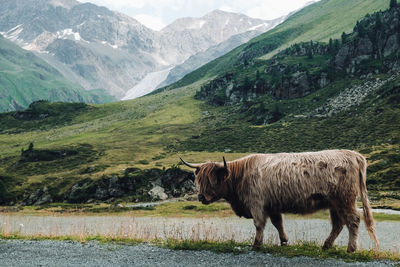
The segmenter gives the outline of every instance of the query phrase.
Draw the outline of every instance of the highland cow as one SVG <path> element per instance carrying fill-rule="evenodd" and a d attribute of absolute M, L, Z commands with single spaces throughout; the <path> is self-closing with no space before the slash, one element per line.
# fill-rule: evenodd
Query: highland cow
<path fill-rule="evenodd" d="M 188 163 L 181 159 L 184 164 L 195 169 L 195 181 L 199 189 L 198 199 L 204 204 L 208 204 L 223 198 L 229 202 L 234 212 L 239 216 L 253 219 L 256 231 L 253 249 L 258 249 L 262 245 L 265 225 L 268 217 L 279 232 L 280 244 L 285 246 L 289 240 L 284 230 L 282 213 L 309 214 L 319 210 L 329 209 L 332 226 L 331 233 L 323 244 L 324 249 L 331 248 L 345 224 L 349 230 L 348 252 L 354 252 L 357 248 L 357 241 L 360 217 L 356 204 L 356 197 L 360 194 L 363 207 L 363 217 L 370 236 L 374 241 L 376 249 L 380 246 L 375 233 L 375 226 L 367 194 L 366 183 L 366 159 L 359 153 L 347 150 L 329 150 L 317 152 L 266 154 L 253 154 L 227 163 L 223 157 L 223 163 L 211 162 L 200 164 L 194 164 Z"/>

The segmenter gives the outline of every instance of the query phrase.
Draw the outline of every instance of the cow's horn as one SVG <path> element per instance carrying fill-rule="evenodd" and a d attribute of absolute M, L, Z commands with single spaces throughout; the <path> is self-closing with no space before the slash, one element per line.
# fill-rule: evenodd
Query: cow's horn
<path fill-rule="evenodd" d="M 179 159 L 183 162 L 182 163 L 191 168 L 196 168 L 200 167 L 201 164 L 191 164 L 185 161 L 181 158 Z"/>
<path fill-rule="evenodd" d="M 224 168 L 227 169 L 227 164 L 224 156 L 223 155 Z"/>

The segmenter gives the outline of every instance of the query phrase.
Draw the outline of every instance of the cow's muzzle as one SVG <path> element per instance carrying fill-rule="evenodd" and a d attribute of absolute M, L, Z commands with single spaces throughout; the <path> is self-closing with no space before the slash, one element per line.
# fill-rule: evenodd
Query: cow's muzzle
<path fill-rule="evenodd" d="M 209 204 L 210 202 L 206 200 L 207 199 L 203 196 L 205 195 L 200 194 L 198 195 L 198 199 L 201 203 L 202 201 L 202 204 Z"/>

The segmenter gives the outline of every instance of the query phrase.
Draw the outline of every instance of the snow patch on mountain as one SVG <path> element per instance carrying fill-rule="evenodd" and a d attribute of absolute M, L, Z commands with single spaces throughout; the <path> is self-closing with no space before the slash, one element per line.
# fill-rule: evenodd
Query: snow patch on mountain
<path fill-rule="evenodd" d="M 167 77 L 169 73 L 172 68 L 168 68 L 163 70 L 154 72 L 147 74 L 145 78 L 138 83 L 138 84 L 128 91 L 124 97 L 120 100 L 128 100 L 137 98 L 141 96 L 143 96 L 155 90 L 160 83 L 164 81 Z"/>
<path fill-rule="evenodd" d="M 186 28 L 187 30 L 200 29 L 203 27 L 206 22 L 205 20 L 201 20 L 197 21 L 195 20 L 193 21 L 189 25 L 188 24 Z"/>
<path fill-rule="evenodd" d="M 106 41 L 105 41 L 100 42 L 104 45 L 107 45 L 113 48 L 114 49 L 118 49 L 119 48 L 118 45 L 113 45 L 109 43 Z"/>
<path fill-rule="evenodd" d="M 21 24 L 18 25 L 12 28 L 6 32 L 0 32 L 4 37 L 14 42 L 15 42 L 19 39 L 19 35 L 23 30 L 23 25 Z"/>
<path fill-rule="evenodd" d="M 80 35 L 79 32 L 73 32 L 73 30 L 69 28 L 70 29 L 65 29 L 61 31 L 57 31 L 57 37 L 60 39 L 68 39 L 72 37 L 75 41 L 79 41 L 83 40 Z"/>
<path fill-rule="evenodd" d="M 259 29 L 261 27 L 267 27 L 270 25 L 267 23 L 263 23 L 249 28 L 248 27 L 248 31 L 251 31 Z"/>

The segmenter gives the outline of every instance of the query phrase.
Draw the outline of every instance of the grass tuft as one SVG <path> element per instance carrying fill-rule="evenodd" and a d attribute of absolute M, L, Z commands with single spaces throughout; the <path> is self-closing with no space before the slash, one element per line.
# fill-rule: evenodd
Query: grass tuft
<path fill-rule="evenodd" d="M 319 244 L 308 242 L 304 242 L 287 246 L 283 246 L 267 244 L 263 245 L 258 252 L 264 253 L 268 253 L 276 256 L 293 257 L 305 256 L 313 258 L 323 259 L 327 259 L 331 258 L 336 259 L 341 259 L 348 262 L 362 261 L 362 262 L 378 260 L 389 260 L 397 262 L 400 262 L 400 255 L 394 252 L 370 250 L 359 250 L 354 253 L 347 253 L 345 247 L 336 246 L 327 250 L 323 250 Z M 242 242 L 240 243 L 232 241 L 221 242 L 205 241 L 174 240 L 168 239 L 163 245 L 165 248 L 181 250 L 207 250 L 219 253 L 235 253 L 235 254 L 247 252 L 251 250 L 251 244 L 247 242 Z"/>

